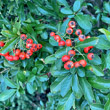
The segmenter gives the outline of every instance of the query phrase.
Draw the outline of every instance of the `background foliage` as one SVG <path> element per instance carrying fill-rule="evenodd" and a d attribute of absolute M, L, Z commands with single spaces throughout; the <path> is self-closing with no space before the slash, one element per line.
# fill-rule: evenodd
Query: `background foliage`
<path fill-rule="evenodd" d="M 11 62 L 5 60 L 2 56 L 0 59 L 0 110 L 56 110 L 110 110 L 110 49 L 110 1 L 106 0 L 0 0 L 0 40 L 6 41 L 6 46 L 1 49 L 0 48 L 0 52 L 4 52 L 11 51 L 15 48 L 15 44 L 19 42 L 19 37 L 21 33 L 25 33 L 29 37 L 30 37 L 37 43 L 41 43 L 44 47 L 36 53 L 29 59 L 23 61 Z M 83 43 L 79 43 L 75 44 L 75 48 L 76 48 L 81 52 L 83 52 L 83 48 L 92 45 L 96 48 L 90 51 L 95 53 L 95 57 L 93 61 L 88 61 L 88 64 L 86 68 L 80 68 L 76 69 L 74 68 L 70 70 L 65 70 L 62 63 L 61 58 L 66 53 L 66 47 L 58 47 L 58 43 L 51 37 L 49 35 L 50 31 L 54 31 L 62 36 L 65 35 L 65 31 L 70 20 L 75 20 L 77 24 L 77 28 L 82 29 L 84 34 L 93 36 L 88 40 L 84 41 Z M 67 49 L 68 51 L 72 48 L 68 47 Z M 21 44 L 24 43 L 20 40 Z M 20 47 L 23 49 L 25 47 Z"/>

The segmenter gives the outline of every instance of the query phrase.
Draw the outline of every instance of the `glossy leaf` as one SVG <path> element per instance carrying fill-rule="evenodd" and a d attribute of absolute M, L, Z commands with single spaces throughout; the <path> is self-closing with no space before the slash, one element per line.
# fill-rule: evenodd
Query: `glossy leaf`
<path fill-rule="evenodd" d="M 85 29 L 86 30 L 91 30 L 92 26 L 92 25 L 88 16 L 88 15 L 77 14 L 74 18 L 75 18 L 76 22 L 77 21 L 81 28 Z"/>
<path fill-rule="evenodd" d="M 107 30 L 103 28 L 102 28 L 100 29 L 99 30 L 99 31 L 106 35 L 107 38 L 110 42 L 110 32 Z"/>
<path fill-rule="evenodd" d="M 104 76 L 104 74 L 100 67 L 98 66 L 92 65 L 93 73 L 97 76 Z"/>
<path fill-rule="evenodd" d="M 110 87 L 110 80 L 108 79 L 106 79 L 98 77 L 94 77 L 92 78 L 88 78 L 89 83 L 93 86 L 92 87 L 99 89 L 109 89 Z"/>
<path fill-rule="evenodd" d="M 64 97 L 70 89 L 72 81 L 72 75 L 67 75 L 61 85 L 61 96 Z"/>
<path fill-rule="evenodd" d="M 11 90 L 6 90 L 0 94 L 0 101 L 4 101 L 8 99 L 13 96 L 16 90 L 14 89 L 9 89 Z"/>
<path fill-rule="evenodd" d="M 76 98 L 80 99 L 82 96 L 82 89 L 79 83 L 79 78 L 78 80 L 77 74 L 75 74 L 72 79 L 72 90 Z"/>
<path fill-rule="evenodd" d="M 77 47 L 79 47 L 84 48 L 90 46 L 95 46 L 98 42 L 98 38 L 97 37 L 93 37 L 91 38 L 85 40 L 85 41 L 77 43 L 76 46 Z"/>
<path fill-rule="evenodd" d="M 73 11 L 76 12 L 80 9 L 81 5 L 80 1 L 75 0 L 77 1 L 75 1 L 73 7 Z"/>
<path fill-rule="evenodd" d="M 91 85 L 89 83 L 86 79 L 87 78 L 80 78 L 80 83 L 84 94 L 85 98 L 88 102 L 89 103 L 93 103 L 95 99 L 93 93 Z"/>
<path fill-rule="evenodd" d="M 70 110 L 70 109 L 75 101 L 75 97 L 71 90 L 67 93 L 67 95 L 66 96 L 59 100 L 59 101 L 58 105 L 57 110 Z"/>

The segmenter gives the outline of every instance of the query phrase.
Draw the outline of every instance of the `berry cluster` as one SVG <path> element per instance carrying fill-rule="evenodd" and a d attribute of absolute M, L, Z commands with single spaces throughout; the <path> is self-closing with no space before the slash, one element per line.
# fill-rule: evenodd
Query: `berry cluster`
<path fill-rule="evenodd" d="M 30 50 L 27 50 L 24 52 L 19 49 L 13 49 L 13 54 L 15 55 L 12 55 L 8 52 L 4 54 L 0 53 L 0 55 L 5 57 L 8 61 L 16 61 L 20 59 L 23 60 L 27 58 L 27 59 L 31 58 L 29 57 L 33 55 L 33 52 L 35 52 L 42 48 L 42 45 L 41 44 L 37 44 L 33 43 L 33 40 L 29 38 L 28 40 L 27 37 L 25 34 L 21 34 L 20 38 L 25 41 L 26 39 L 26 48 Z M 5 44 L 3 41 L 0 41 L 0 47 L 3 47 Z"/>
<path fill-rule="evenodd" d="M 76 68 L 81 67 L 79 66 L 85 67 L 87 64 L 86 60 L 83 59 L 79 61 L 74 60 L 76 61 L 75 62 L 71 61 L 72 58 L 75 59 L 73 58 L 76 54 L 77 49 L 76 51 L 75 49 L 72 45 L 72 41 L 73 37 L 72 40 L 70 36 L 71 34 L 72 35 L 74 31 L 73 32 L 73 27 L 75 30 L 76 25 L 75 21 L 70 21 L 68 24 L 68 28 L 66 30 L 66 34 L 68 34 L 69 35 L 69 39 L 64 40 L 66 41 L 62 40 L 62 38 L 58 35 L 57 35 L 53 32 L 50 33 L 50 36 L 54 37 L 54 38 L 58 43 L 59 46 L 70 46 L 74 48 L 74 50 L 70 50 L 68 53 L 68 55 L 64 55 L 62 58 L 62 62 L 66 63 L 64 64 L 64 68 L 68 70 L 74 67 Z M 87 38 L 84 34 L 83 36 L 81 29 L 76 29 L 75 34 L 77 36 L 78 36 L 79 41 L 83 42 L 84 40 L 90 38 L 90 36 L 87 36 Z M 93 53 L 89 53 L 87 56 L 88 59 L 91 60 L 94 58 L 94 54 Z M 88 51 L 93 48 L 93 46 L 89 46 L 89 47 L 84 48 L 84 52 L 86 53 L 90 52 Z M 68 37 L 64 37 L 67 38 L 68 38 Z"/>

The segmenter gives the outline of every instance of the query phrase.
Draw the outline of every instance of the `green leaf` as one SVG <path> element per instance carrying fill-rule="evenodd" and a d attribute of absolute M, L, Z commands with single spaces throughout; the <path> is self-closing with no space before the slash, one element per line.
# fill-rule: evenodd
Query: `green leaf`
<path fill-rule="evenodd" d="M 2 35 L 8 38 L 12 38 L 15 37 L 15 34 L 14 34 L 8 30 L 2 30 L 1 33 Z"/>
<path fill-rule="evenodd" d="M 13 96 L 16 90 L 14 89 L 9 89 L 11 90 L 6 90 L 0 94 L 0 101 L 4 101 L 8 99 Z"/>
<path fill-rule="evenodd" d="M 110 3 L 108 2 L 104 2 L 104 8 L 110 15 Z"/>
<path fill-rule="evenodd" d="M 65 7 L 69 7 L 69 6 L 66 0 L 58 0 L 56 1 L 62 5 L 67 6 Z"/>
<path fill-rule="evenodd" d="M 58 41 L 57 43 L 54 39 L 54 37 L 50 37 L 49 39 L 49 43 L 53 46 L 58 46 Z"/>
<path fill-rule="evenodd" d="M 53 48 L 50 44 L 45 42 L 41 42 L 41 43 L 43 47 L 42 46 L 42 51 L 49 52 L 47 53 L 53 54 Z"/>
<path fill-rule="evenodd" d="M 74 17 L 75 19 L 78 23 L 80 27 L 86 30 L 91 30 L 92 29 L 92 25 L 90 21 L 90 17 L 87 15 L 78 14 Z"/>
<path fill-rule="evenodd" d="M 89 83 L 93 86 L 91 87 L 93 87 L 97 89 L 110 89 L 110 80 L 109 79 L 105 79 L 100 77 L 90 77 L 92 78 L 88 78 Z"/>
<path fill-rule="evenodd" d="M 63 37 L 66 32 L 67 27 L 70 20 L 71 19 L 68 19 L 64 21 L 60 28 L 59 32 L 60 32 Z"/>
<path fill-rule="evenodd" d="M 73 7 L 73 11 L 76 12 L 80 9 L 81 5 L 80 1 L 75 1 Z"/>
<path fill-rule="evenodd" d="M 104 107 L 104 110 L 110 110 L 110 93 L 108 96 L 108 99 Z"/>
<path fill-rule="evenodd" d="M 52 93 L 56 93 L 56 92 L 60 91 L 62 82 L 64 81 L 65 76 L 57 78 L 51 85 L 50 88 Z"/>
<path fill-rule="evenodd" d="M 61 59 L 62 58 L 58 59 L 57 59 L 55 63 L 56 66 L 58 70 L 62 70 L 61 69 L 63 63 Z"/>
<path fill-rule="evenodd" d="M 84 48 L 90 46 L 95 46 L 98 42 L 98 38 L 96 37 L 91 37 L 93 38 L 86 39 L 86 40 L 82 42 L 78 42 L 76 45 L 76 47 L 79 47 Z"/>
<path fill-rule="evenodd" d="M 98 65 L 102 64 L 101 58 L 96 54 L 94 54 L 94 56 L 93 60 L 89 60 L 90 63 L 94 65 Z"/>
<path fill-rule="evenodd" d="M 24 71 L 18 71 L 17 75 L 18 79 L 22 82 L 25 82 L 26 80 L 26 78 L 23 72 Z"/>
<path fill-rule="evenodd" d="M 52 55 L 51 55 L 47 57 L 46 56 L 45 63 L 48 64 L 53 64 L 57 59 L 54 54 Z"/>
<path fill-rule="evenodd" d="M 48 36 L 47 32 L 43 32 L 41 35 L 41 38 L 46 39 L 48 38 Z"/>
<path fill-rule="evenodd" d="M 48 80 L 49 79 L 47 75 L 42 75 L 44 76 L 37 76 L 37 79 L 41 81 L 42 82 L 44 82 Z"/>
<path fill-rule="evenodd" d="M 57 58 L 61 58 L 64 54 L 65 56 L 70 49 L 71 51 L 71 47 L 63 47 L 65 48 L 58 49 L 55 54 L 56 59 Z"/>
<path fill-rule="evenodd" d="M 99 31 L 106 35 L 107 38 L 110 42 L 110 32 L 107 30 L 103 28 L 102 28 L 100 29 L 99 30 Z"/>
<path fill-rule="evenodd" d="M 18 40 L 18 38 L 14 37 L 16 38 L 14 38 L 7 42 L 3 48 L 1 50 L 0 48 L 0 53 L 2 53 L 3 54 L 8 52 L 9 51 L 13 50 L 14 47 Z"/>
<path fill-rule="evenodd" d="M 75 74 L 72 79 L 72 89 L 76 98 L 79 99 L 82 97 L 82 89 L 79 83 L 79 81 L 77 75 L 78 74 Z"/>
<path fill-rule="evenodd" d="M 85 69 L 83 68 L 78 68 L 78 72 L 77 70 L 79 76 L 81 77 L 85 77 Z"/>
<path fill-rule="evenodd" d="M 110 24 L 110 17 L 104 16 L 102 16 L 101 20 L 106 23 L 109 24 Z"/>
<path fill-rule="evenodd" d="M 75 97 L 71 90 L 67 93 L 67 95 L 66 96 L 59 100 L 59 101 L 58 105 L 57 110 L 70 110 L 70 109 L 73 105 L 75 102 Z"/>
<path fill-rule="evenodd" d="M 104 106 L 101 104 L 95 103 L 97 104 L 94 104 L 90 105 L 91 110 L 104 110 Z"/>
<path fill-rule="evenodd" d="M 72 10 L 68 8 L 64 7 L 66 8 L 61 8 L 61 13 L 69 15 L 67 14 L 73 14 Z"/>
<path fill-rule="evenodd" d="M 30 83 L 27 83 L 26 87 L 29 94 L 33 94 L 35 90 L 34 89 Z"/>
<path fill-rule="evenodd" d="M 110 51 L 108 50 L 106 54 L 105 56 L 104 54 L 106 63 L 104 64 L 106 64 L 106 68 L 110 69 Z"/>
<path fill-rule="evenodd" d="M 60 70 L 58 70 L 52 71 L 52 75 L 55 77 L 58 77 L 67 75 L 69 72 L 68 70 L 62 69 Z"/>
<path fill-rule="evenodd" d="M 91 65 L 93 70 L 93 73 L 97 76 L 104 76 L 104 72 L 102 70 L 99 66 Z"/>
<path fill-rule="evenodd" d="M 95 45 L 96 48 L 101 49 L 105 49 L 106 50 L 110 49 L 110 43 L 105 37 L 105 36 L 100 35 L 99 37 L 98 35 L 99 39 L 97 45 Z"/>
<path fill-rule="evenodd" d="M 72 75 L 68 75 L 70 76 L 66 76 L 64 80 L 61 85 L 61 96 L 64 97 L 70 89 L 71 87 L 72 79 Z"/>
<path fill-rule="evenodd" d="M 80 78 L 80 83 L 84 94 L 85 98 L 88 102 L 89 103 L 93 103 L 95 99 L 93 94 L 92 87 L 91 86 L 85 78 Z"/>
<path fill-rule="evenodd" d="M 12 80 L 11 80 L 7 78 L 5 78 L 5 82 L 7 86 L 13 88 L 17 88 L 17 87 Z"/>

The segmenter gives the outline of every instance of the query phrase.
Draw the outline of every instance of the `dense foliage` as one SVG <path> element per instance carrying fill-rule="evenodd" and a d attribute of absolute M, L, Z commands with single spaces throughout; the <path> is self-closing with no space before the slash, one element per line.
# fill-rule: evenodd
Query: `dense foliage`
<path fill-rule="evenodd" d="M 110 110 L 110 46 L 110 0 L 0 0 L 0 110 Z M 25 38 L 31 39 L 32 43 L 37 45 L 37 50 L 30 53 L 29 48 L 25 46 L 28 44 L 26 40 L 21 37 L 21 35 L 26 35 Z M 65 58 L 61 58 L 65 55 L 72 55 L 68 53 L 70 50 L 74 50 L 75 52 L 71 59 L 70 57 L 67 58 L 73 62 L 64 63 Z M 19 49 L 24 53 L 18 58 L 17 56 L 15 60 L 10 59 L 15 55 L 15 49 Z M 87 63 L 80 65 L 76 68 L 74 62 L 80 62 L 83 58 Z M 75 21 L 75 28 L 74 26 L 67 31 L 70 21 Z M 80 29 L 84 36 L 83 37 L 76 34 L 77 29 Z M 57 36 L 56 38 L 51 36 L 53 31 Z M 11 57 L 4 56 L 8 51 Z M 28 51 L 28 57 L 22 55 Z M 67 43 L 67 39 L 71 39 L 71 42 Z M 38 49 L 38 43 L 42 47 Z M 84 37 L 86 36 L 90 36 L 90 38 Z M 61 42 L 59 43 L 59 41 L 63 41 L 63 45 Z M 73 31 L 70 35 L 70 31 Z M 94 46 L 91 48 L 87 47 Z"/>

